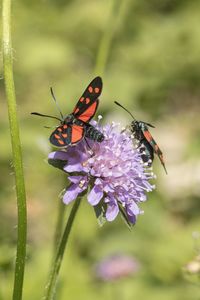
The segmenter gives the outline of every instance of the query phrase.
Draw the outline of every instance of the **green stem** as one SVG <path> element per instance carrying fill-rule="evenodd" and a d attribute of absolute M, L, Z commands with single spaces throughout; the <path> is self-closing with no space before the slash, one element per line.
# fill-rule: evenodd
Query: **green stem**
<path fill-rule="evenodd" d="M 109 16 L 108 17 L 107 23 L 105 27 L 103 35 L 98 49 L 95 67 L 94 70 L 94 74 L 103 75 L 106 67 L 112 43 L 113 38 L 118 27 L 119 27 L 119 23 L 122 21 L 125 10 L 128 5 L 128 0 L 112 0 L 112 4 Z"/>
<path fill-rule="evenodd" d="M 75 201 L 69 216 L 63 235 L 60 242 L 53 266 L 47 283 L 45 297 L 42 299 L 47 300 L 53 300 L 54 298 L 55 290 L 58 277 L 64 253 L 68 240 L 71 230 L 75 217 L 79 207 L 81 201 L 81 197 L 78 197 Z"/>
<path fill-rule="evenodd" d="M 17 249 L 15 269 L 15 274 L 13 294 L 13 300 L 20 300 L 22 297 L 23 282 L 25 265 L 26 247 L 27 218 L 26 207 L 26 199 L 24 178 L 22 162 L 22 156 L 20 140 L 19 133 L 19 128 L 16 109 L 16 103 L 14 82 L 13 73 L 12 49 L 11 38 L 11 0 L 3 0 L 3 12 L 2 16 L 3 30 L 3 51 L 4 73 L 5 88 L 7 101 L 10 129 L 12 146 L 13 158 L 13 162 L 15 174 L 16 190 L 17 197 L 18 217 L 18 232 Z"/>
<path fill-rule="evenodd" d="M 58 214 L 57 219 L 55 232 L 53 244 L 53 256 L 54 258 L 57 250 L 57 246 L 60 240 L 63 227 L 64 218 L 65 214 L 65 211 L 66 205 L 64 205 L 62 201 L 59 201 L 58 204 Z"/>

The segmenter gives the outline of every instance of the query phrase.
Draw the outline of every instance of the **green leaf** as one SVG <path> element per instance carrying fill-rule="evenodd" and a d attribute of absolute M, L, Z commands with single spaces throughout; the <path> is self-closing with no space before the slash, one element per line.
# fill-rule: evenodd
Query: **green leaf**
<path fill-rule="evenodd" d="M 124 209 L 120 203 L 118 202 L 120 213 L 120 215 L 122 219 L 126 225 L 129 229 L 130 230 L 131 230 L 133 226 L 134 225 L 130 223 L 124 210 Z"/>
<path fill-rule="evenodd" d="M 103 204 L 102 206 L 102 202 L 98 204 L 99 205 L 94 206 L 95 215 L 96 215 L 99 226 L 102 227 L 106 222 L 107 221 L 105 217 L 105 208 Z"/>

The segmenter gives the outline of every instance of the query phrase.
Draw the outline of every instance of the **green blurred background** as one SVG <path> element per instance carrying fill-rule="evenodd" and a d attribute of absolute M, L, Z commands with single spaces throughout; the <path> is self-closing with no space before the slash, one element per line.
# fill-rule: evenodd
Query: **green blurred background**
<path fill-rule="evenodd" d="M 103 228 L 99 228 L 92 209 L 86 201 L 82 204 L 71 236 L 70 245 L 63 262 L 57 296 L 57 300 L 74 299 L 123 299 L 174 300 L 199 299 L 200 289 L 197 281 L 193 282 L 193 275 L 186 276 L 182 268 L 198 254 L 198 238 L 194 238 L 193 232 L 199 232 L 200 190 L 200 124 L 199 120 L 200 78 L 200 0 L 114 0 L 84 0 L 56 0 L 32 1 L 13 1 L 12 26 L 15 79 L 26 182 L 28 211 L 28 237 L 27 260 L 24 288 L 24 299 L 32 300 L 41 299 L 54 249 L 53 243 L 58 216 L 64 214 L 64 223 L 67 218 L 69 208 L 65 208 L 58 196 L 60 192 L 66 185 L 66 179 L 63 173 L 47 164 L 47 156 L 51 149 L 47 138 L 52 130 L 42 127 L 58 125 L 53 120 L 41 119 L 30 115 L 31 110 L 55 115 L 57 113 L 49 91 L 50 86 L 54 86 L 54 91 L 64 114 L 71 112 L 77 100 L 89 82 L 95 75 L 103 76 L 104 88 L 98 113 L 103 115 L 103 123 L 110 121 L 119 121 L 124 125 L 132 121 L 128 115 L 113 104 L 113 100 L 118 100 L 133 112 L 136 118 L 151 122 L 156 126 L 152 133 L 164 153 L 168 174 L 167 176 L 156 157 L 154 164 L 154 171 L 157 176 L 156 184 L 157 189 L 149 195 L 149 201 L 141 205 L 146 213 L 138 218 L 137 224 L 130 233 L 119 217 L 117 221 L 106 224 Z M 16 239 L 16 202 L 9 128 L 3 83 L 1 79 L 0 141 L 0 299 L 10 299 L 12 292 Z M 97 262 L 113 253 L 122 253 L 131 255 L 139 261 L 141 266 L 140 271 L 132 277 L 113 283 L 99 283 L 95 277 L 94 267 Z"/>

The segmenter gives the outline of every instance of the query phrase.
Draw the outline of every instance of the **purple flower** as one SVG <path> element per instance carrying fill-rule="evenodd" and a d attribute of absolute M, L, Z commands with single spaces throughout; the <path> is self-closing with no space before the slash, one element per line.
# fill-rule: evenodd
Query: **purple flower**
<path fill-rule="evenodd" d="M 112 281 L 133 275 L 139 271 L 140 265 L 138 261 L 134 258 L 130 256 L 126 255 L 112 255 L 103 260 L 98 264 L 97 265 L 95 269 L 97 277 L 104 281 Z"/>
<path fill-rule="evenodd" d="M 88 202 L 96 209 L 100 210 L 103 214 L 107 221 L 113 221 L 117 216 L 120 211 L 128 223 L 134 224 L 138 215 L 142 213 L 138 204 L 146 200 L 146 192 L 152 191 L 154 187 L 149 181 L 154 176 L 149 167 L 142 162 L 141 155 L 138 149 L 134 148 L 132 139 L 128 132 L 120 132 L 119 125 L 113 124 L 101 127 L 95 123 L 95 126 L 103 133 L 105 137 L 104 141 L 100 143 L 87 139 L 87 143 L 83 140 L 75 146 L 71 146 L 61 151 L 50 153 L 48 162 L 61 161 L 63 170 L 68 174 L 68 178 L 71 183 L 63 198 L 64 203 L 67 204 L 76 199 L 79 194 L 85 191 L 87 195 Z"/>

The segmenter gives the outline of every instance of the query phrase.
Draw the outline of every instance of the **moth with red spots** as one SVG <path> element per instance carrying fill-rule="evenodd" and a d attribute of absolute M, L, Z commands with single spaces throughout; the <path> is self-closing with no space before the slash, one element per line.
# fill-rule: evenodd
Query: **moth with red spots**
<path fill-rule="evenodd" d="M 53 116 L 45 115 L 39 113 L 33 112 L 31 114 L 47 117 L 58 119 L 60 121 L 60 125 L 53 131 L 50 137 L 50 141 L 54 146 L 61 147 L 65 147 L 69 145 L 73 145 L 79 142 L 85 137 L 101 143 L 104 139 L 104 135 L 100 131 L 96 129 L 89 123 L 95 114 L 98 107 L 99 101 L 98 97 L 99 97 L 102 91 L 102 79 L 99 77 L 95 77 L 92 81 L 88 86 L 74 108 L 73 112 L 65 117 L 64 118 L 60 111 L 61 119 Z M 54 100 L 55 100 L 52 90 L 51 90 Z"/>
<path fill-rule="evenodd" d="M 139 142 L 140 150 L 142 153 L 141 158 L 142 156 L 142 160 L 150 165 L 153 161 L 154 157 L 154 153 L 156 153 L 157 154 L 164 169 L 167 175 L 167 171 L 166 169 L 162 152 L 154 139 L 148 129 L 148 126 L 154 128 L 156 128 L 154 126 L 148 123 L 141 121 L 137 121 L 134 117 L 126 108 L 116 101 L 115 100 L 115 104 L 116 104 L 125 110 L 132 116 L 133 120 L 131 124 L 131 131 L 133 134 L 135 139 Z"/>

